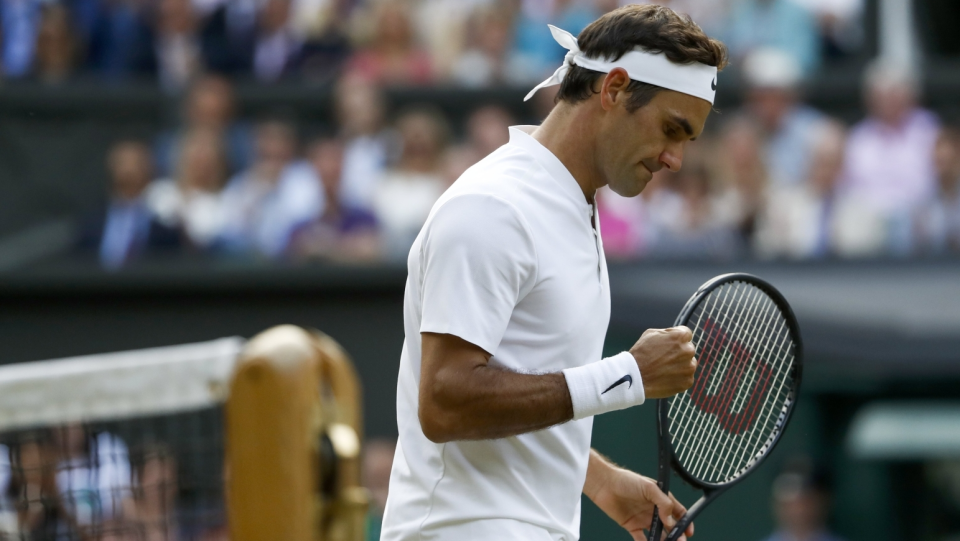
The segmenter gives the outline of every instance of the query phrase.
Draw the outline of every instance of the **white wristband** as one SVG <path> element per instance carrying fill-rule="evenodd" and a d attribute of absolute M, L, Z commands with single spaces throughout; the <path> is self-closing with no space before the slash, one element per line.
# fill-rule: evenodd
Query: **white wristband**
<path fill-rule="evenodd" d="M 641 404 L 645 399 L 643 384 L 636 360 L 630 352 L 621 353 L 583 366 L 563 370 L 571 397 L 574 411 L 574 420 L 580 419 Z"/>

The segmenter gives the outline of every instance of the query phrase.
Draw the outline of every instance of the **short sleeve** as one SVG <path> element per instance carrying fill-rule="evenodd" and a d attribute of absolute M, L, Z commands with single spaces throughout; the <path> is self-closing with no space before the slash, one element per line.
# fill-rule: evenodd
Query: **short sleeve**
<path fill-rule="evenodd" d="M 495 196 L 470 194 L 453 197 L 437 208 L 425 227 L 421 241 L 420 261 L 421 275 L 421 332 L 452 334 L 480 347 L 491 354 L 495 354 L 516 305 L 531 289 L 536 279 L 537 258 L 532 237 L 517 210 L 509 203 Z"/>

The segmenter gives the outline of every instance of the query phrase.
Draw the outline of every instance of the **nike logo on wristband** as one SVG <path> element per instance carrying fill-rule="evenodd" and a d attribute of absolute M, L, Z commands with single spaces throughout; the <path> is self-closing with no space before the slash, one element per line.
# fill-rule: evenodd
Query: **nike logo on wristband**
<path fill-rule="evenodd" d="M 615 388 L 624 383 L 628 383 L 628 389 L 632 388 L 632 384 L 633 380 L 631 375 L 627 374 L 615 382 L 609 387 L 604 391 L 600 394 L 605 394 Z"/>

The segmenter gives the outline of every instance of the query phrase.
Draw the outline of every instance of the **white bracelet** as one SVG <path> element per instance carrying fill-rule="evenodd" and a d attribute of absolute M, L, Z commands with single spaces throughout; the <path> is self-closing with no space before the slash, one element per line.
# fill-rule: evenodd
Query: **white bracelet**
<path fill-rule="evenodd" d="M 580 419 L 641 404 L 645 399 L 643 384 L 636 360 L 630 352 L 621 353 L 583 366 L 563 370 L 571 397 L 574 411 L 574 420 Z"/>

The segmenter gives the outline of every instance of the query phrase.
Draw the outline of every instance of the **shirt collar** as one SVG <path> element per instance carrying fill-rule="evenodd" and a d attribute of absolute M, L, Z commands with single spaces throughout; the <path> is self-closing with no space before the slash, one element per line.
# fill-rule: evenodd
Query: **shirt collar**
<path fill-rule="evenodd" d="M 531 135 L 537 126 L 514 126 L 509 128 L 510 139 L 509 144 L 519 147 L 531 155 L 560 186 L 563 192 L 579 206 L 588 211 L 593 207 L 587 202 L 580 185 L 558 158 Z"/>

